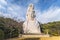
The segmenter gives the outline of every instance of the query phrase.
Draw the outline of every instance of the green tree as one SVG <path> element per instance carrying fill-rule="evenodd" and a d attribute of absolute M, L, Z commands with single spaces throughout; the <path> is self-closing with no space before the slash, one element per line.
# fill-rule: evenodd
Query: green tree
<path fill-rule="evenodd" d="M 0 40 L 4 40 L 4 33 L 0 28 Z"/>

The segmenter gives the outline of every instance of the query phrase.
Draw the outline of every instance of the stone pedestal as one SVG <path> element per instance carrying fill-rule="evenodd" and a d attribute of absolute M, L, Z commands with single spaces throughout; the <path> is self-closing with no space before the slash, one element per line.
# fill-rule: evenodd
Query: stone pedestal
<path fill-rule="evenodd" d="M 23 35 L 22 36 L 22 37 L 27 38 L 35 38 L 46 37 L 50 37 L 50 35 L 46 34 L 25 34 Z"/>

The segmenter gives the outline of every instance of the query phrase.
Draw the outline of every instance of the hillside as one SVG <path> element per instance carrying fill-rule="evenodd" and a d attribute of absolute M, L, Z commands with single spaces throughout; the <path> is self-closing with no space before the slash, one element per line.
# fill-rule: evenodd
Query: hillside
<path fill-rule="evenodd" d="M 56 35 L 54 36 L 60 35 L 60 21 L 55 21 L 57 22 L 50 22 L 46 24 L 42 24 L 42 31 L 45 33 L 47 33 L 51 35 Z"/>
<path fill-rule="evenodd" d="M 18 37 L 19 36 L 19 34 L 23 34 L 23 28 L 22 25 L 23 25 L 23 21 L 20 22 L 15 21 L 14 19 L 10 19 L 10 18 L 3 18 L 3 17 L 0 17 L 0 37 L 1 37 L 1 35 L 3 35 L 2 37 L 4 36 L 4 38 L 13 38 L 13 37 Z M 51 35 L 51 36 L 59 36 L 60 35 L 60 21 L 56 21 L 56 22 L 50 22 L 45 24 L 40 24 L 41 29 L 42 33 Z M 3 32 L 2 32 L 3 31 Z M 2 34 L 3 33 L 3 34 Z"/>
<path fill-rule="evenodd" d="M 2 30 L 4 34 L 1 35 L 5 35 L 4 36 L 4 38 L 7 38 L 16 37 L 20 36 L 18 35 L 23 33 L 22 26 L 22 22 L 18 23 L 17 21 L 13 20 L 14 19 L 0 17 L 0 31 L 1 29 Z M 0 34 L 1 34 L 1 30 L 0 32 Z M 0 35 L 0 37 L 1 37 L 1 36 Z"/>

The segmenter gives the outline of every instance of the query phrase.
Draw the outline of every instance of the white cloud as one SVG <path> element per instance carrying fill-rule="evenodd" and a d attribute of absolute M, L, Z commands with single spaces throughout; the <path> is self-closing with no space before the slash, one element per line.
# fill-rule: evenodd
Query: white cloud
<path fill-rule="evenodd" d="M 59 16 L 60 18 L 60 8 L 58 7 L 50 7 L 49 9 L 42 12 L 39 11 L 36 15 L 37 15 L 37 20 L 43 23 L 45 23 L 55 21 L 59 21 L 60 20 Z"/>
<path fill-rule="evenodd" d="M 2 14 L 0 11 L 0 16 Z"/>
<path fill-rule="evenodd" d="M 25 10 L 24 12 L 25 8 L 18 5 L 10 4 L 8 3 L 8 5 L 6 5 L 7 3 L 5 0 L 0 0 L 0 4 L 1 2 L 0 7 L 0 16 L 3 16 L 8 18 L 12 18 L 16 20 L 19 20 L 17 19 L 21 20 L 20 19 L 23 20 L 24 20 L 24 17 L 23 16 L 25 12 Z M 4 11 L 7 11 L 5 14 Z M 2 8 L 2 12 L 1 10 Z M 5 7 L 6 6 L 8 7 Z M 4 10 L 5 9 L 7 10 Z"/>
<path fill-rule="evenodd" d="M 0 0 L 0 3 L 2 3 L 6 5 L 8 3 L 4 0 Z"/>
<path fill-rule="evenodd" d="M 22 17 L 25 12 L 24 13 L 25 9 L 25 8 L 17 5 L 13 5 L 9 7 L 8 8 L 8 13 L 12 14 L 14 17 Z"/>
<path fill-rule="evenodd" d="M 0 4 L 0 9 L 2 7 Z"/>

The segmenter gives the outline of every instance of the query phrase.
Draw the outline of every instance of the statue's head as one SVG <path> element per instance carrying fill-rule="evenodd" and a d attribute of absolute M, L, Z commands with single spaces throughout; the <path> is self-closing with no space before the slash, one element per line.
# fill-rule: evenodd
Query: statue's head
<path fill-rule="evenodd" d="M 33 9 L 34 7 L 34 5 L 33 4 L 29 4 L 29 7 Z"/>
<path fill-rule="evenodd" d="M 35 16 L 34 5 L 33 4 L 29 4 L 27 12 L 27 16 L 29 20 L 30 17 L 31 20 L 35 18 Z"/>

